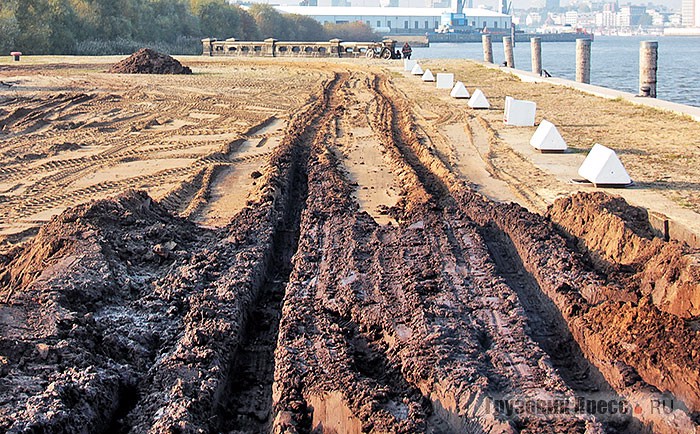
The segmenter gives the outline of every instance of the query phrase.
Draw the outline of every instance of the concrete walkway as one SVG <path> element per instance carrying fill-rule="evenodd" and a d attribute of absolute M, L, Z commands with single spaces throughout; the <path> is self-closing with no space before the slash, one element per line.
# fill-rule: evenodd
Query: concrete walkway
<path fill-rule="evenodd" d="M 675 103 L 655 98 L 641 97 L 634 94 L 589 84 L 581 83 L 571 80 L 555 77 L 543 77 L 528 71 L 504 67 L 490 63 L 476 61 L 487 67 L 500 70 L 511 74 L 518 77 L 524 82 L 545 83 L 571 88 L 600 97 L 611 99 L 623 99 L 632 103 L 651 107 L 679 114 L 688 116 L 696 121 L 700 122 L 700 108 L 682 104 Z"/>

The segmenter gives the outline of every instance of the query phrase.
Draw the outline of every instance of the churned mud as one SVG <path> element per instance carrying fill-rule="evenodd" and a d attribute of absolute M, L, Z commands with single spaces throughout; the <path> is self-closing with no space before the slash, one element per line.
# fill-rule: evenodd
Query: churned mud
<path fill-rule="evenodd" d="M 0 258 L 0 430 L 9 432 L 354 433 L 683 433 L 700 431 L 698 292 L 698 251 L 678 242 L 663 241 L 649 224 L 645 211 L 604 193 L 581 193 L 556 200 L 543 215 L 495 198 L 519 194 L 507 189 L 507 180 L 481 188 L 488 176 L 484 168 L 466 161 L 486 145 L 474 120 L 417 107 L 384 70 L 329 63 L 302 101 L 290 101 L 286 113 L 266 111 L 239 125 L 235 134 L 223 140 L 211 116 L 196 116 L 207 126 L 196 141 L 187 140 L 187 124 L 159 121 L 156 130 L 184 148 L 154 143 L 121 147 L 116 143 L 93 155 L 104 168 L 124 163 L 129 152 L 187 161 L 164 175 L 171 187 L 152 195 L 127 182 L 107 189 L 118 194 L 76 205 L 53 198 L 73 192 L 71 183 L 97 171 L 79 157 L 53 159 L 55 172 L 8 162 L 0 177 L 46 192 L 50 206 L 22 193 L 7 194 L 15 207 L 2 208 L 4 216 L 25 217 L 21 210 L 52 212 L 58 202 L 68 207 L 22 243 L 6 240 Z M 208 112 L 232 125 L 235 120 L 209 108 Z M 471 140 L 468 152 L 454 142 Z M 44 178 L 57 175 L 55 185 Z"/>

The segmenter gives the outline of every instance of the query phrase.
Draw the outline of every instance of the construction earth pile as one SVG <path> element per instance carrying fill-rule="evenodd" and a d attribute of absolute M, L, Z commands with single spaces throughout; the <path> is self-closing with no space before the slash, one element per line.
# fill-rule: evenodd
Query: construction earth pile
<path fill-rule="evenodd" d="M 279 113 L 255 123 L 239 140 L 230 141 L 189 172 L 176 172 L 185 180 L 155 198 L 137 189 L 70 208 L 50 220 L 28 241 L 3 250 L 0 263 L 0 430 L 10 432 L 201 433 L 205 432 L 346 433 L 677 433 L 698 432 L 700 402 L 698 250 L 656 237 L 645 211 L 604 193 L 583 193 L 559 199 L 543 214 L 483 196 L 434 150 L 437 134 L 421 122 L 411 101 L 395 86 L 390 74 L 345 65 L 316 70 L 321 79 L 307 87 L 310 97 L 303 102 L 285 101 L 290 111 L 284 127 L 278 127 Z M 218 226 L 224 205 L 215 206 L 218 185 L 226 185 L 231 194 L 247 193 L 239 208 Z M 44 210 L 28 198 L 8 192 L 5 198 L 16 209 Z M 119 148 L 99 164 L 115 164 L 118 156 L 135 159 L 144 148 Z M 61 183 L 60 171 L 83 167 L 75 160 L 48 173 Z M 588 398 L 577 411 L 559 404 Z M 210 107 L 227 103 L 209 94 Z M 0 176 L 21 182 L 8 168 Z M 5 111 L 1 121 L 14 128 Z"/>
<path fill-rule="evenodd" d="M 163 54 L 151 49 L 144 48 L 110 68 L 109 72 L 113 73 L 136 74 L 193 74 L 190 68 L 182 65 L 179 61 L 168 55 Z"/>

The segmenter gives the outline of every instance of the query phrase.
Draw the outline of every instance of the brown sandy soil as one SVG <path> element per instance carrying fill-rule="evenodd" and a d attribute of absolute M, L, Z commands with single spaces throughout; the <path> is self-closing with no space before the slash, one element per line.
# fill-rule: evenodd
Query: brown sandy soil
<path fill-rule="evenodd" d="M 700 432 L 700 388 L 697 249 L 656 238 L 644 211 L 603 193 L 554 198 L 575 190 L 520 151 L 498 121 L 498 110 L 476 114 L 402 72 L 391 62 L 189 58 L 194 76 L 168 77 L 105 75 L 102 60 L 84 59 L 82 64 L 27 65 L 23 71 L 0 66 L 3 80 L 19 82 L 0 108 L 5 130 L 1 176 L 6 185 L 0 208 L 7 237 L 0 258 L 0 429 L 7 432 L 442 433 L 675 433 Z M 56 128 L 67 114 L 80 115 L 81 128 Z M 491 84 L 516 89 L 523 84 L 495 74 Z M 596 406 L 574 409 L 578 397 Z M 65 91 L 94 81 L 92 90 Z M 693 169 L 678 167 L 679 178 Z"/>
<path fill-rule="evenodd" d="M 463 81 L 470 92 L 480 87 L 490 101 L 492 110 L 482 111 L 469 110 L 465 101 L 451 99 L 447 91 L 438 92 L 432 84 L 425 83 L 403 71 L 395 75 L 396 84 L 423 109 L 419 112 L 430 121 L 431 116 L 443 123 L 444 114 L 439 117 L 434 113 L 449 113 L 460 110 L 468 117 L 467 136 L 460 142 L 468 144 L 489 137 L 488 151 L 481 153 L 484 165 L 496 179 L 507 181 L 517 197 L 518 202 L 534 210 L 542 211 L 558 197 L 580 190 L 590 190 L 594 188 L 571 184 L 571 180 L 579 178 L 577 170 L 593 144 L 600 143 L 615 149 L 636 185 L 632 189 L 610 190 L 611 194 L 620 194 L 632 203 L 665 215 L 695 236 L 695 242 L 700 244 L 700 225 L 696 216 L 700 211 L 700 186 L 697 181 L 700 177 L 700 123 L 686 117 L 618 100 L 608 100 L 563 87 L 542 83 L 524 83 L 518 78 L 473 62 L 428 60 L 421 63 L 435 73 L 444 71 L 455 73 L 455 80 Z M 535 101 L 537 105 L 536 125 L 544 118 L 554 123 L 571 149 L 565 154 L 541 154 L 528 145 L 535 128 L 505 126 L 502 120 L 505 96 Z M 482 186 L 485 194 L 498 199 L 511 199 L 506 195 L 489 192 L 489 183 Z M 468 139 L 469 131 L 478 138 Z"/>
<path fill-rule="evenodd" d="M 207 197 L 209 186 L 195 183 L 175 194 L 168 194 L 183 181 L 215 168 L 214 175 L 236 171 L 239 163 L 261 166 L 275 141 L 258 150 L 237 146 L 278 117 L 282 122 L 308 99 L 326 73 L 318 69 L 299 66 L 290 68 L 285 86 L 270 86 L 279 73 L 257 65 L 240 66 L 209 62 L 194 76 L 161 76 L 108 74 L 104 72 L 110 65 L 92 64 L 87 57 L 73 64 L 25 65 L 0 66 L 0 78 L 13 86 L 3 91 L 0 112 L 0 238 L 12 243 L 22 240 L 25 234 L 35 234 L 36 227 L 69 206 L 112 195 L 129 188 L 143 188 L 157 199 L 167 196 L 166 206 L 176 211 L 184 211 L 198 193 Z M 225 218 L 224 225 L 244 204 L 240 200 Z"/>

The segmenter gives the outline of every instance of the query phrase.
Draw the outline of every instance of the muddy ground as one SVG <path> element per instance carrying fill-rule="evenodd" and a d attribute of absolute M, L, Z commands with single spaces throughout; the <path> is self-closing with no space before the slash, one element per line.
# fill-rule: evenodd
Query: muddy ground
<path fill-rule="evenodd" d="M 26 89 L 3 100 L 1 116 L 4 134 L 2 167 L 4 240 L 0 263 L 0 429 L 9 432 L 195 432 L 560 433 L 700 432 L 698 250 L 676 241 L 663 241 L 649 224 L 647 211 L 608 194 L 585 192 L 559 198 L 541 210 L 491 198 L 500 195 L 526 196 L 518 184 L 504 177 L 487 181 L 485 165 L 451 139 L 486 115 L 447 111 L 441 122 L 431 122 L 403 85 L 400 73 L 348 63 L 293 62 L 224 63 L 202 61 L 192 77 L 144 78 L 143 88 L 131 89 L 142 77 L 109 79 L 99 72 L 56 74 L 55 87 L 94 78 L 92 85 L 110 89 L 71 93 L 55 92 L 30 66 L 13 80 Z M 98 127 L 86 120 L 106 116 Z M 68 129 L 66 122 L 84 123 Z"/>

